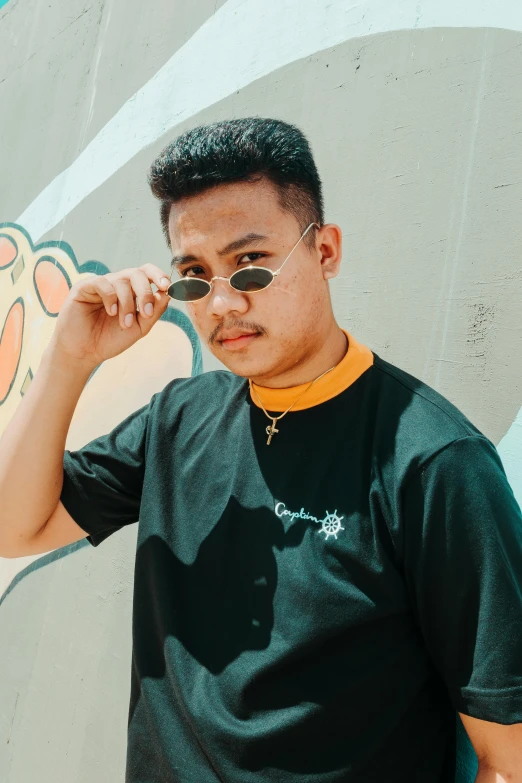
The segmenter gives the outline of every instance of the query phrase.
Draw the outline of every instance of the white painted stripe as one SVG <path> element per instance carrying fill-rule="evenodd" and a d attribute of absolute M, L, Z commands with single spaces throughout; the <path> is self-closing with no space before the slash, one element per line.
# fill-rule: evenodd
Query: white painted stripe
<path fill-rule="evenodd" d="M 522 3 L 505 0 L 490 2 L 443 0 L 329 0 L 228 0 L 170 59 L 143 88 L 128 100 L 71 165 L 54 179 L 17 219 L 36 241 L 63 219 L 85 198 L 108 179 L 138 153 L 187 118 L 284 65 L 350 39 L 400 29 L 439 27 L 499 27 L 522 31 Z"/>

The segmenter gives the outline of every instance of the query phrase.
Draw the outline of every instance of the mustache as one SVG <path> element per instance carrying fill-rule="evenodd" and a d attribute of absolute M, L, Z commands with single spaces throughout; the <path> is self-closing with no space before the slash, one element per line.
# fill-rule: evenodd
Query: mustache
<path fill-rule="evenodd" d="M 218 342 L 223 331 L 235 329 L 244 330 L 247 332 L 257 332 L 266 337 L 268 334 L 267 330 L 257 323 L 244 321 L 237 319 L 235 319 L 230 321 L 221 323 L 213 330 L 208 339 L 208 343 L 210 346 Z"/>

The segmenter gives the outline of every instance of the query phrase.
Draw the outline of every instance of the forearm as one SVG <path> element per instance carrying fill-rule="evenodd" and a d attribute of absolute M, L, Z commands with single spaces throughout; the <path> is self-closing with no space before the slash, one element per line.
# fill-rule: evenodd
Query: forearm
<path fill-rule="evenodd" d="M 513 769 L 509 771 L 505 769 L 500 769 L 487 766 L 479 765 L 478 773 L 474 783 L 522 783 L 522 770 L 517 770 Z"/>
<path fill-rule="evenodd" d="M 62 359 L 51 345 L 45 352 L 38 370 L 28 390 L 0 439 L 0 556 L 13 556 L 19 541 L 31 539 L 42 528 L 58 504 L 63 480 L 63 456 L 68 429 L 78 400 L 93 368 L 83 363 Z"/>

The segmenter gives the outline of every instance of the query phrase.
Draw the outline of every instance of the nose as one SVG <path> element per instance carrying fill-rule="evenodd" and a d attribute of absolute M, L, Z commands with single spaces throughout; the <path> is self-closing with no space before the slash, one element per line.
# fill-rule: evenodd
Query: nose
<path fill-rule="evenodd" d="M 231 312 L 246 313 L 249 308 L 249 304 L 248 297 L 244 294 L 230 286 L 227 280 L 219 278 L 213 280 L 213 287 L 208 299 L 208 303 L 207 307 L 210 315 L 215 315 L 221 318 Z"/>

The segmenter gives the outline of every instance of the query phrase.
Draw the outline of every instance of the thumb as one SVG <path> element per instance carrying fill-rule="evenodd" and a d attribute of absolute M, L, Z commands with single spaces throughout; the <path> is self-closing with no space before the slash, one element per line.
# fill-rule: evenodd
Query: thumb
<path fill-rule="evenodd" d="M 143 336 L 144 336 L 148 333 L 161 317 L 166 310 L 170 301 L 170 297 L 164 292 L 157 291 L 153 294 L 156 300 L 154 304 L 154 310 L 152 316 L 148 317 L 144 317 L 141 312 L 137 312 L 136 317 Z"/>

